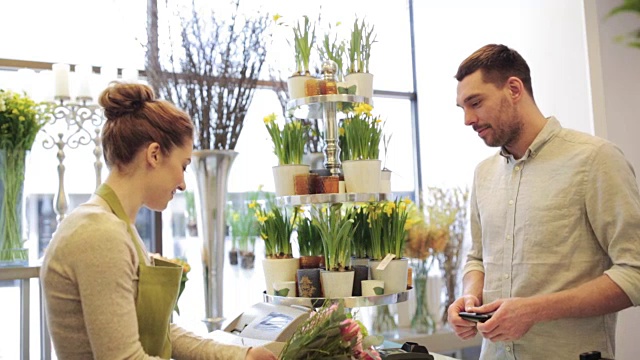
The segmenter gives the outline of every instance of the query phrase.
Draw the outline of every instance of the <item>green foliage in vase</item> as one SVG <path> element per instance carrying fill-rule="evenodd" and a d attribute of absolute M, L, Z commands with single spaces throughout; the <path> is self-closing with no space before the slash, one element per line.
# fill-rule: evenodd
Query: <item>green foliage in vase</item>
<path fill-rule="evenodd" d="M 0 260 L 26 260 L 26 252 L 22 249 L 23 245 L 21 226 L 22 195 L 24 180 L 26 160 L 26 154 L 31 148 L 39 131 L 47 122 L 46 114 L 50 111 L 47 106 L 38 104 L 25 94 L 20 94 L 12 91 L 0 90 L 0 188 L 2 192 L 0 196 L 1 201 L 0 206 Z"/>
<path fill-rule="evenodd" d="M 0 149 L 30 150 L 37 134 L 47 121 L 45 114 L 49 113 L 49 109 L 46 105 L 37 103 L 25 94 L 0 89 Z"/>

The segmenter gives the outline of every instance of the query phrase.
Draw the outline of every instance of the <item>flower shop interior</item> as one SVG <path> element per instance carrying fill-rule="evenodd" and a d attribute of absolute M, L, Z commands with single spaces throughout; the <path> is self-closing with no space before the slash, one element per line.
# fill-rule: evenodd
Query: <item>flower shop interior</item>
<path fill-rule="evenodd" d="M 639 134 L 640 92 L 640 50 L 619 41 L 620 35 L 637 31 L 639 14 L 607 15 L 624 0 L 511 0 L 393 1 L 304 1 L 293 6 L 286 1 L 136 1 L 25 0 L 3 2 L 0 28 L 5 35 L 0 48 L 0 90 L 23 93 L 42 106 L 45 122 L 27 152 L 21 209 L 21 249 L 25 249 L 26 262 L 0 263 L 0 323 L 0 359 L 56 359 L 44 324 L 37 267 L 60 220 L 88 198 L 108 172 L 100 151 L 99 133 L 103 120 L 96 98 L 112 79 L 149 84 L 156 92 L 190 112 L 209 103 L 190 101 L 169 85 L 167 74 L 173 71 L 186 83 L 198 76 L 220 79 L 212 90 L 242 105 L 211 116 L 223 135 L 195 138 L 195 150 L 221 150 L 228 157 L 217 159 L 214 179 L 200 179 L 196 165 L 185 170 L 186 191 L 177 193 L 163 213 L 142 209 L 135 224 L 149 251 L 188 263 L 190 270 L 173 322 L 203 335 L 221 327 L 257 304 L 279 302 L 284 295 L 266 277 L 264 259 L 275 251 L 265 238 L 266 204 L 278 204 L 286 217 L 298 212 L 306 194 L 318 192 L 338 193 L 325 202 L 368 202 L 370 198 L 339 197 L 353 185 L 305 179 L 305 192 L 299 192 L 298 175 L 292 192 L 281 187 L 274 172 L 277 165 L 296 164 L 277 151 L 276 138 L 285 119 L 300 118 L 301 129 L 289 129 L 303 139 L 298 157 L 319 175 L 337 175 L 351 149 L 349 130 L 335 115 L 349 111 L 374 117 L 378 144 L 372 157 L 391 175 L 367 193 L 381 195 L 374 200 L 409 208 L 402 247 L 408 262 L 407 291 L 373 294 L 384 300 L 374 305 L 356 302 L 353 309 L 368 331 L 396 344 L 412 341 L 427 347 L 430 352 L 457 359 L 478 359 L 481 336 L 463 342 L 446 325 L 446 303 L 461 293 L 460 273 L 470 241 L 467 216 L 468 194 L 476 164 L 498 151 L 485 145 L 464 122 L 463 113 L 455 104 L 457 67 L 466 56 L 487 43 L 505 44 L 521 53 L 532 69 L 536 102 L 546 116 L 555 115 L 563 126 L 606 138 L 619 145 L 635 169 L 640 169 L 640 145 L 633 134 Z M 194 8 L 199 16 L 200 37 L 188 37 L 193 47 L 210 48 L 214 64 L 228 50 L 251 55 L 234 59 L 254 70 L 251 74 L 233 68 L 234 77 L 217 65 L 201 75 L 195 67 L 181 74 L 173 60 L 186 56 L 179 39 L 194 19 Z M 637 359 L 640 354 L 632 336 L 640 331 L 640 310 L 627 308 L 617 320 L 616 359 Z M 361 72 L 374 75 L 370 95 L 350 92 L 350 82 L 341 82 L 354 68 L 353 56 L 362 56 Z M 297 219 L 290 251 L 295 259 L 304 255 L 302 227 L 332 221 L 325 206 L 317 217 Z M 347 109 L 344 101 L 325 106 L 317 117 L 305 97 L 333 94 L 356 105 Z M 314 80 L 314 89 L 303 85 L 301 98 L 293 95 L 291 78 L 308 71 Z M 349 54 L 353 33 L 362 36 L 364 54 Z M 206 204 L 206 192 L 221 191 L 225 198 Z M 202 208 L 215 206 L 219 209 L 213 219 L 203 219 Z M 227 31 L 232 14 L 239 15 L 235 36 Z M 197 132 L 203 128 L 201 116 L 192 116 Z M 205 280 L 202 268 L 216 268 L 216 273 Z M 341 144 L 349 144 L 347 155 L 334 152 Z M 370 290 L 362 283 L 360 297 Z M 301 116 L 296 111 L 305 106 L 307 112 Z M 287 291 L 301 292 L 299 285 Z M 447 233 L 440 237 L 434 227 Z"/>

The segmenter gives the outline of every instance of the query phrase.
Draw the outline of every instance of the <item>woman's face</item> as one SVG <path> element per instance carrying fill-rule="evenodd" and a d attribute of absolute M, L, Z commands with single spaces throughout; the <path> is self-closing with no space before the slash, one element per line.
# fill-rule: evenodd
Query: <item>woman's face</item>
<path fill-rule="evenodd" d="M 145 206 L 152 210 L 161 211 L 165 209 L 168 203 L 173 197 L 177 190 L 183 191 L 187 188 L 184 179 L 184 173 L 191 161 L 193 142 L 190 138 L 180 147 L 175 147 L 170 151 L 168 155 L 162 155 L 158 165 L 150 175 L 150 183 L 145 201 Z"/>

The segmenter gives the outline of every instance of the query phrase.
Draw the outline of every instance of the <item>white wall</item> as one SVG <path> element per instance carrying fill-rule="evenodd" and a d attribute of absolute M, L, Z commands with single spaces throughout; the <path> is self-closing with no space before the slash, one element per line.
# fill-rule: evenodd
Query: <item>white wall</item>
<path fill-rule="evenodd" d="M 484 1 L 462 0 L 451 0 L 446 2 L 416 1 L 416 49 L 423 175 L 425 185 L 456 184 L 470 184 L 475 165 L 497 149 L 488 149 L 472 130 L 464 128 L 462 111 L 454 106 L 457 81 L 453 77 L 460 62 L 473 51 L 488 43 L 502 43 L 516 49 L 528 62 L 532 72 L 534 95 L 543 115 L 556 115 L 563 126 L 590 133 L 612 140 L 620 146 L 636 170 L 640 173 L 640 143 L 637 139 L 640 134 L 640 50 L 626 47 L 613 41 L 615 36 L 631 31 L 640 25 L 637 16 L 625 14 L 606 20 L 604 15 L 623 0 L 488 0 Z M 640 358 L 640 346 L 635 343 L 640 329 L 640 309 L 627 309 L 620 314 L 618 327 L 616 360 L 635 360 Z"/>
<path fill-rule="evenodd" d="M 636 170 L 636 173 L 640 172 L 640 143 L 637 138 L 640 133 L 640 69 L 640 49 L 627 47 L 613 41 L 614 37 L 627 33 L 640 27 L 640 17 L 632 14 L 620 14 L 607 19 L 606 14 L 614 7 L 622 3 L 622 0 L 585 0 L 586 27 L 591 68 L 590 77 L 592 86 L 594 122 L 597 135 L 607 138 L 620 146 Z M 618 318 L 616 360 L 634 360 L 640 358 L 640 347 L 637 342 L 640 329 L 640 309 L 632 308 L 621 312 Z"/>
<path fill-rule="evenodd" d="M 463 185 L 471 183 L 475 165 L 483 159 L 496 152 L 497 148 L 488 148 L 470 128 L 464 126 L 462 110 L 455 106 L 457 80 L 453 78 L 461 61 L 481 46 L 491 43 L 502 43 L 517 50 L 528 62 L 532 72 L 534 95 L 538 105 L 545 116 L 555 115 L 563 126 L 593 133 L 590 103 L 586 46 L 584 39 L 584 20 L 581 0 L 482 0 L 451 0 L 447 1 L 414 1 L 415 15 L 416 46 L 421 152 L 424 184 L 428 186 L 439 185 Z"/>

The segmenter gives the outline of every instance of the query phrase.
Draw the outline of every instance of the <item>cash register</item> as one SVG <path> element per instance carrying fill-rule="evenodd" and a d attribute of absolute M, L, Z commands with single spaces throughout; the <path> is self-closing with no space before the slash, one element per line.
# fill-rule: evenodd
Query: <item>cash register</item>
<path fill-rule="evenodd" d="M 287 340 L 293 335 L 296 330 L 309 316 L 311 309 L 302 306 L 292 305 L 284 305 L 269 303 L 257 303 L 231 321 L 221 330 L 212 331 L 208 336 L 219 342 L 244 346 L 263 346 L 277 354 L 281 352 Z M 401 346 L 395 347 L 386 347 L 378 350 L 382 358 L 388 360 L 399 360 L 418 359 L 435 360 L 425 347 L 414 343 L 407 342 Z"/>

